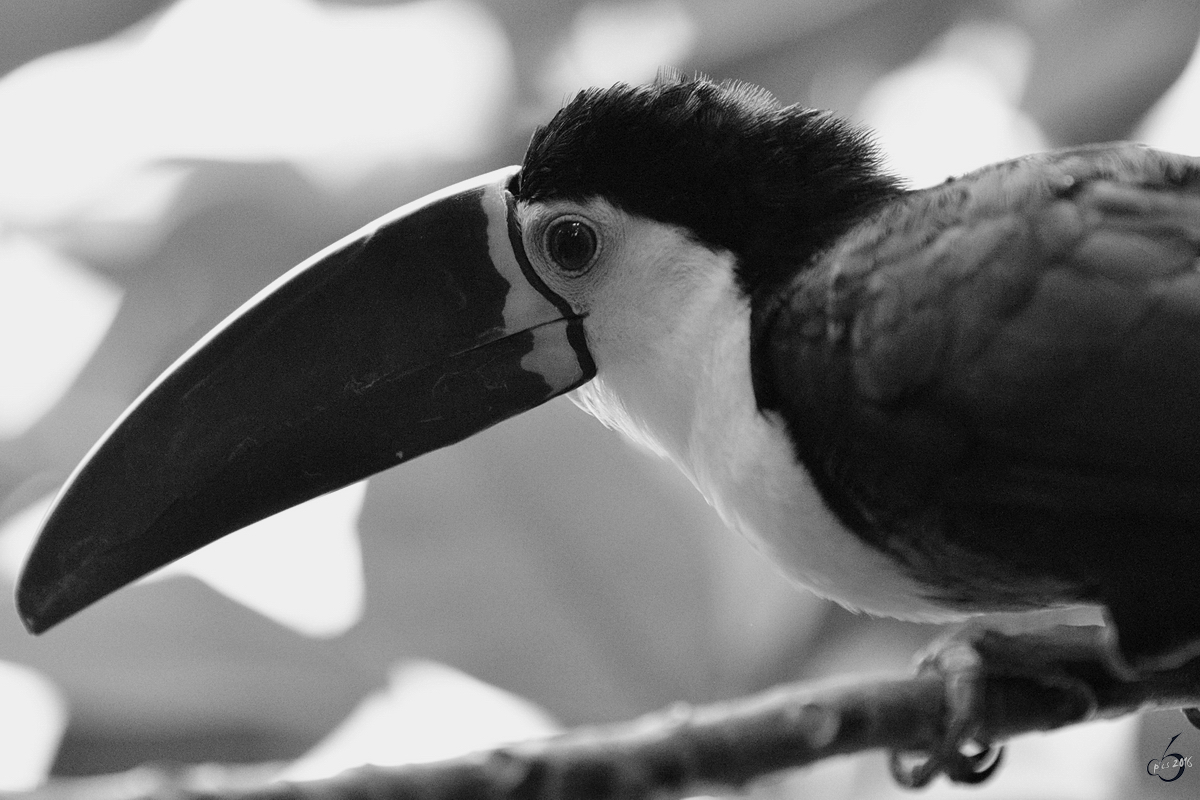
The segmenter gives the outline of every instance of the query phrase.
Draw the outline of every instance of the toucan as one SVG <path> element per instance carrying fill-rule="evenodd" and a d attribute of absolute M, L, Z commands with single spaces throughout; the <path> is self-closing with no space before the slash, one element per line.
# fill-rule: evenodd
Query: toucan
<path fill-rule="evenodd" d="M 750 538 L 797 582 L 850 608 L 904 619 L 943 621 L 989 612 L 1092 604 L 1105 610 L 1120 659 L 1133 670 L 1164 669 L 1200 656 L 1200 588 L 1193 551 L 1200 549 L 1200 161 L 1128 143 L 1082 147 L 1019 158 L 915 191 L 887 172 L 869 132 L 826 112 L 782 103 L 751 85 L 664 73 L 650 85 L 583 90 L 533 134 L 523 162 L 455 185 L 398 209 L 315 255 L 261 291 L 181 357 L 138 398 L 77 467 L 53 505 L 20 578 L 17 602 L 26 627 L 40 633 L 124 584 L 254 521 L 471 435 L 564 393 L 606 425 L 675 463 L 733 530 Z"/>

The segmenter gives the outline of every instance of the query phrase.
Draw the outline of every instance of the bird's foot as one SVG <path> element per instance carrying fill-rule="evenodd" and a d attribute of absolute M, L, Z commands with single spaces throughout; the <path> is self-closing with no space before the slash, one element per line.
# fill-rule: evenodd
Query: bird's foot
<path fill-rule="evenodd" d="M 944 680 L 947 711 L 944 732 L 939 745 L 927 754 L 909 754 L 893 751 L 890 758 L 891 771 L 896 781 L 906 788 L 919 788 L 926 785 L 939 774 L 944 773 L 954 782 L 976 784 L 986 780 L 998 767 L 1002 760 L 1004 750 L 977 739 L 983 700 L 983 659 L 971 641 L 952 641 L 922 655 L 917 666 L 918 675 L 933 672 L 940 674 Z M 968 755 L 962 749 L 973 742 L 981 749 Z"/>
<path fill-rule="evenodd" d="M 1088 684 L 1052 667 L 1054 654 L 1063 652 L 1056 645 L 1077 648 L 1081 637 L 1072 629 L 1056 629 L 1053 634 L 1008 635 L 971 625 L 934 642 L 918 659 L 917 674 L 937 673 L 944 681 L 946 711 L 939 744 L 924 752 L 892 752 L 889 763 L 896 782 L 907 788 L 922 788 L 942 773 L 955 783 L 978 784 L 988 779 L 1002 763 L 1003 747 L 992 743 L 985 726 L 986 703 L 997 700 L 984 695 L 990 679 L 1030 681 L 1054 695 L 1048 728 L 1085 718 L 1096 708 L 1096 699 Z M 1089 632 L 1083 638 L 1096 636 Z"/>

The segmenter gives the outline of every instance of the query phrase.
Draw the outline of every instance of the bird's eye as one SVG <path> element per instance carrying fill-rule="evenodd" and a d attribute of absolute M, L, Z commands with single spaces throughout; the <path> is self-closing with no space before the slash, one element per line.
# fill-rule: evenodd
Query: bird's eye
<path fill-rule="evenodd" d="M 568 273 L 580 274 L 590 267 L 597 251 L 597 235 L 590 225 L 579 219 L 569 218 L 556 221 L 551 225 L 546 234 L 546 250 L 551 258 L 559 268 Z"/>

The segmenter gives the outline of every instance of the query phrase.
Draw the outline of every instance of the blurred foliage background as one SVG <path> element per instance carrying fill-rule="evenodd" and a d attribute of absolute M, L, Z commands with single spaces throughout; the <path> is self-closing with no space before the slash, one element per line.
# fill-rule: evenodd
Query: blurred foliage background
<path fill-rule="evenodd" d="M 421 0 L 414 2 L 283 0 L 5 0 L 0 3 L 0 582 L 10 588 L 53 491 L 126 405 L 182 351 L 262 286 L 304 257 L 389 209 L 452 182 L 519 160 L 531 130 L 581 86 L 648 81 L 663 64 L 761 84 L 785 101 L 829 108 L 875 127 L 894 170 L 921 186 L 992 161 L 1047 147 L 1130 137 L 1200 155 L 1200 7 L 1192 0 L 587 0 Z M 0 615 L 0 788 L 29 788 L 47 776 L 106 773 L 149 761 L 276 762 L 293 777 L 313 777 L 355 764 L 434 757 L 573 724 L 622 719 L 678 701 L 701 702 L 749 692 L 783 680 L 901 670 L 936 629 L 855 616 L 787 584 L 759 555 L 728 533 L 682 477 L 604 430 L 563 398 L 480 436 L 246 530 L 101 603 L 37 640 L 26 635 L 10 605 Z M 999 778 L 973 797 L 1148 797 L 1180 789 L 1146 777 L 1143 765 L 1180 729 L 1180 753 L 1200 752 L 1200 734 L 1161 714 L 1017 741 Z M 882 755 L 832 761 L 758 787 L 762 795 L 893 796 Z M 927 797 L 967 792 L 939 784 Z"/>

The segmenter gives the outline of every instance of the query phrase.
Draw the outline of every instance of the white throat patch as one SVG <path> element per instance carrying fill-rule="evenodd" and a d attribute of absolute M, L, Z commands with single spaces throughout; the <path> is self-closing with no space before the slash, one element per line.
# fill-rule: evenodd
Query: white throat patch
<path fill-rule="evenodd" d="M 727 263 L 707 265 L 692 274 L 703 276 L 686 287 L 686 295 L 676 299 L 671 320 L 654 326 L 658 332 L 635 357 L 605 360 L 603 352 L 597 353 L 597 378 L 570 395 L 581 408 L 643 447 L 672 461 L 686 474 L 729 527 L 745 535 L 793 580 L 850 608 L 909 619 L 944 620 L 958 616 L 924 600 L 916 583 L 896 569 L 891 561 L 847 530 L 826 507 L 807 472 L 796 460 L 782 421 L 758 411 L 750 375 L 750 304 L 735 284 L 730 254 L 702 251 L 710 257 Z"/>

